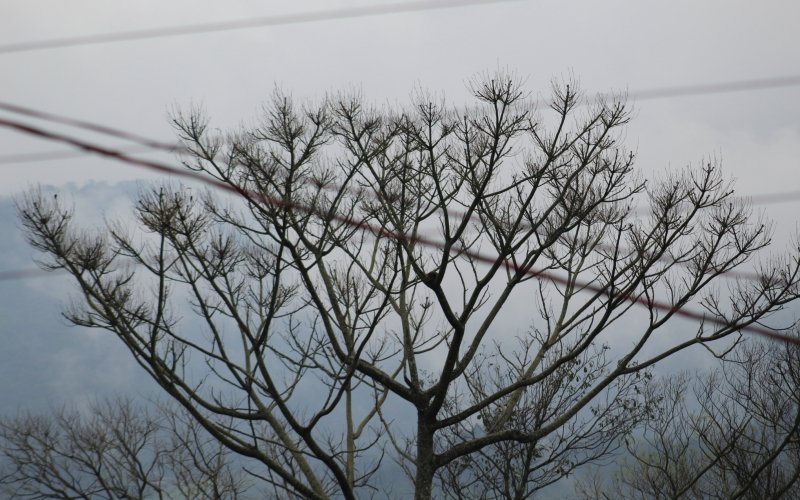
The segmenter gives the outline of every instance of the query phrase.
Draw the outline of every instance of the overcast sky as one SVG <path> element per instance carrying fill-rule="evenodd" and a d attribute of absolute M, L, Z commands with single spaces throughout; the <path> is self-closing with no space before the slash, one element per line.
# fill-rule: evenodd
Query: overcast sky
<path fill-rule="evenodd" d="M 215 33 L 16 53 L 0 54 L 0 100 L 120 128 L 168 142 L 174 139 L 168 123 L 169 109 L 203 103 L 216 127 L 225 128 L 254 119 L 276 84 L 300 99 L 321 97 L 329 90 L 357 87 L 375 102 L 403 103 L 415 85 L 442 92 L 455 104 L 466 102 L 465 81 L 479 72 L 506 67 L 526 79 L 530 92 L 546 95 L 551 78 L 573 74 L 587 91 L 638 90 L 796 75 L 800 74 L 800 5 L 796 2 L 679 1 L 661 2 L 571 2 L 530 0 L 239 30 Z M 743 195 L 800 189 L 800 86 L 777 89 L 642 101 L 635 104 L 635 118 L 627 132 L 627 144 L 638 152 L 640 173 L 647 179 L 710 157 L 718 158 Z M 58 316 L 58 305 L 65 303 L 64 288 L 42 279 L 1 284 L 0 292 L 0 407 L 6 409 L 123 388 L 136 368 L 116 344 L 67 329 Z M 143 1 L 133 2 L 4 0 L 0 6 L 0 45 L 45 39 L 319 11 L 371 4 L 351 1 Z M 115 187 L 86 183 L 130 181 L 147 177 L 133 167 L 96 158 L 1 165 L 0 211 L 5 268 L 30 267 L 29 253 L 16 229 L 8 197 L 34 182 L 60 186 L 70 182 L 82 214 L 118 208 L 117 194 L 131 191 L 133 183 Z M 63 150 L 63 147 L 0 129 L 0 156 Z M 768 215 L 777 221 L 779 245 L 796 229 L 798 202 L 764 206 Z M 70 130 L 78 136 L 113 146 L 122 142 Z M 86 354 L 84 345 L 96 346 Z"/>

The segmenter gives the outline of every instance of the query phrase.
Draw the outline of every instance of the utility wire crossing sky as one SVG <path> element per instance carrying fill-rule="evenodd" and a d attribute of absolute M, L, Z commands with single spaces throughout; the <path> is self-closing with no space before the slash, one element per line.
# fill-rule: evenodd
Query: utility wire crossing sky
<path fill-rule="evenodd" d="M 52 49 L 169 37 L 202 34 L 263 27 L 305 23 L 339 19 L 355 18 L 391 14 L 406 13 L 500 3 L 518 2 L 524 0 L 427 0 L 392 4 L 323 10 L 316 12 L 301 13 L 227 21 L 149 29 L 136 30 L 113 33 L 68 37 L 0 45 L 0 54 L 7 54 Z"/>
<path fill-rule="evenodd" d="M 11 104 L 0 101 L 0 110 L 4 110 L 30 117 L 84 129 L 137 143 L 149 150 L 163 150 L 172 152 L 188 150 L 181 145 L 156 141 L 145 137 L 122 130 L 98 124 Z M 738 197 L 745 198 L 753 204 L 760 204 L 752 201 L 754 199 L 761 200 L 761 204 L 778 201 L 790 201 L 792 197 L 800 198 L 800 191 L 773 193 L 762 194 L 751 197 Z M 0 272 L 0 280 L 23 279 L 31 275 L 36 269 L 14 270 Z M 757 281 L 761 281 L 761 274 L 736 271 L 730 271 L 724 274 L 729 277 Z M 633 212 L 639 215 L 649 215 L 649 209 L 641 209 Z M 129 150 L 121 149 L 114 149 L 115 153 L 125 155 L 130 154 Z M 90 150 L 78 151 L 84 155 L 97 155 L 96 151 Z M 447 209 L 449 215 L 462 217 L 465 215 Z M 76 153 L 70 150 L 66 153 Z M 107 147 L 105 149 L 110 151 L 111 149 Z"/>
<path fill-rule="evenodd" d="M 487 256 L 466 248 L 460 248 L 459 252 L 478 262 L 494 265 L 498 264 L 513 272 L 523 272 L 529 276 L 578 287 L 582 289 L 609 296 L 609 299 L 626 300 L 638 305 L 701 322 L 710 321 L 730 331 L 744 331 L 770 339 L 800 346 L 800 339 L 758 324 L 758 318 L 753 318 L 744 324 L 729 324 L 724 319 L 689 310 L 682 307 L 644 297 L 628 294 L 623 297 L 609 295 L 608 290 L 592 283 L 584 283 L 574 282 L 554 274 L 529 267 L 524 269 L 507 260 L 502 260 L 498 257 Z M 0 119 L 0 125 L 23 133 L 40 137 L 49 140 L 61 142 L 101 155 L 140 167 L 201 182 L 217 189 L 242 196 L 250 200 L 307 213 L 316 213 L 314 208 L 278 199 L 259 193 L 246 190 L 238 186 L 188 170 L 183 170 L 161 163 L 127 156 L 112 150 L 61 134 L 51 132 L 12 120 Z M 441 242 L 419 236 L 412 237 L 345 216 L 333 214 L 330 218 L 359 230 L 371 232 L 375 236 L 408 241 L 434 248 L 442 248 Z"/>
<path fill-rule="evenodd" d="M 637 100 L 680 98 L 701 95 L 764 90 L 778 88 L 800 86 L 800 74 L 704 84 L 692 84 L 629 92 L 629 96 Z M 137 143 L 140 147 L 119 148 L 116 152 L 128 155 L 152 152 L 157 149 L 173 153 L 182 151 L 180 144 L 174 144 L 153 140 L 129 132 L 106 126 L 62 116 L 0 101 L 0 109 L 11 112 L 81 128 Z M 43 152 L 0 155 L 0 165 L 76 158 L 93 155 L 93 152 L 78 150 L 44 151 Z M 739 196 L 755 205 L 762 205 L 800 201 L 800 190 L 790 190 Z"/>

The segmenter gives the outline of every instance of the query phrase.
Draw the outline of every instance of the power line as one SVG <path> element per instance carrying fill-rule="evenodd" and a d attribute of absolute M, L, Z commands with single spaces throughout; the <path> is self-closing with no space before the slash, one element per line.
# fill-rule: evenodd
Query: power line
<path fill-rule="evenodd" d="M 58 38 L 0 45 L 0 54 L 5 54 L 71 47 L 103 44 L 119 42 L 219 32 L 262 27 L 305 23 L 341 19 L 356 18 L 389 14 L 407 13 L 490 4 L 506 3 L 519 0 L 429 0 L 398 3 L 386 5 L 373 5 L 357 7 L 324 10 L 312 12 L 205 23 L 99 34 Z"/>
<path fill-rule="evenodd" d="M 800 86 L 800 75 L 781 76 L 765 78 L 691 85 L 647 89 L 633 92 L 629 94 L 634 100 L 647 100 L 705 95 L 782 88 Z"/>
<path fill-rule="evenodd" d="M 171 151 L 188 151 L 186 147 L 156 141 L 133 134 L 126 131 L 94 123 L 62 116 L 51 113 L 7 103 L 0 101 L 0 108 L 9 111 L 44 120 L 73 126 L 116 137 L 133 141 L 141 145 L 148 151 L 155 149 Z M 736 198 L 749 200 L 753 204 L 768 204 L 800 200 L 800 190 L 780 193 L 766 193 L 749 196 L 742 196 Z M 754 281 L 759 281 L 761 276 L 755 273 L 736 271 L 728 271 L 727 276 Z M 62 153 L 68 157 L 92 155 L 96 155 L 98 151 L 90 150 L 81 151 L 67 150 Z M 130 154 L 137 149 L 115 149 L 115 153 L 125 155 Z M 49 158 L 54 159 L 60 152 L 49 152 Z M 647 215 L 649 208 L 637 211 L 642 215 Z M 464 215 L 452 210 L 447 211 L 454 216 Z M 3 163 L 3 157 L 0 157 L 0 164 Z"/>
<path fill-rule="evenodd" d="M 6 102 L 0 101 L 0 110 L 4 110 L 10 112 L 38 119 L 59 123 L 73 127 L 85 129 L 94 132 L 115 137 L 133 142 L 155 149 L 160 149 L 173 152 L 180 148 L 180 145 L 166 143 L 154 140 L 123 130 L 82 120 L 33 109 Z"/>
<path fill-rule="evenodd" d="M 15 164 L 59 160 L 80 158 L 91 156 L 90 154 L 84 151 L 76 150 L 57 150 L 42 152 L 5 155 L 0 155 L 0 165 L 7 164 Z M 125 154 L 140 154 L 157 152 L 159 151 L 151 147 L 143 146 L 136 147 L 120 148 L 119 151 Z"/>
<path fill-rule="evenodd" d="M 46 277 L 55 272 L 59 274 L 66 274 L 66 271 L 59 269 L 48 271 L 38 268 L 26 268 L 28 269 L 23 269 L 0 271 L 0 281 L 18 280 L 36 278 Z"/>
<path fill-rule="evenodd" d="M 667 87 L 630 92 L 629 95 L 636 100 L 664 99 L 735 92 L 739 92 L 800 86 L 800 74 L 756 79 L 732 81 L 709 84 L 697 84 Z M 53 121 L 132 141 L 149 148 L 166 150 L 172 152 L 179 151 L 182 146 L 153 140 L 114 128 L 74 119 L 0 101 L 0 109 L 36 118 Z M 21 163 L 59 159 L 74 158 L 91 155 L 93 153 L 82 151 L 67 150 L 39 153 L 19 154 L 0 156 L 0 164 Z M 769 193 L 755 197 L 764 196 L 764 203 L 779 203 L 796 199 L 793 191 L 788 198 L 785 193 L 776 193 L 776 199 Z M 145 152 L 145 149 L 138 148 L 121 151 L 130 154 Z M 608 95 L 600 93 L 599 96 Z M 796 193 L 800 198 L 800 192 Z"/>
<path fill-rule="evenodd" d="M 737 198 L 744 200 L 749 200 L 754 205 L 763 205 L 797 201 L 800 200 L 800 191 L 796 190 L 791 191 L 777 192 L 750 195 L 743 195 Z"/>
<path fill-rule="evenodd" d="M 58 150 L 46 152 L 14 154 L 10 155 L 0 155 L 0 165 L 7 164 L 13 164 L 71 159 L 95 156 L 94 153 L 78 150 Z M 800 201 L 800 190 L 772 192 L 736 196 L 735 199 L 743 201 L 748 201 L 753 205 L 759 206 L 775 204 L 795 202 Z M 139 147 L 121 148 L 115 150 L 121 153 L 127 155 L 153 153 L 158 151 L 153 148 L 143 146 Z"/>
<path fill-rule="evenodd" d="M 262 193 L 255 192 L 191 171 L 178 169 L 167 164 L 131 157 L 78 139 L 47 131 L 16 121 L 0 119 L 0 125 L 31 135 L 54 141 L 61 142 L 133 165 L 201 182 L 218 189 L 239 195 L 248 200 L 309 214 L 317 213 L 315 209 L 293 202 L 271 197 Z M 778 340 L 800 346 L 800 338 L 795 338 L 759 324 L 754 320 L 741 324 L 731 324 L 718 317 L 707 316 L 703 313 L 688 310 L 684 308 L 645 297 L 627 295 L 619 298 L 666 313 L 702 322 L 709 321 L 731 331 L 747 331 L 774 340 Z M 370 223 L 363 220 L 357 220 L 347 216 L 334 214 L 325 214 L 325 216 L 358 230 L 371 232 L 375 236 L 407 241 L 429 247 L 441 249 L 443 243 L 422 236 L 410 237 Z M 555 283 L 572 286 L 608 296 L 608 290 L 592 283 L 578 283 L 548 272 L 528 268 L 525 272 L 528 276 L 547 279 Z M 467 248 L 461 248 L 458 252 L 478 262 L 501 266 L 513 272 L 524 271 L 514 263 L 508 260 L 484 255 Z"/>

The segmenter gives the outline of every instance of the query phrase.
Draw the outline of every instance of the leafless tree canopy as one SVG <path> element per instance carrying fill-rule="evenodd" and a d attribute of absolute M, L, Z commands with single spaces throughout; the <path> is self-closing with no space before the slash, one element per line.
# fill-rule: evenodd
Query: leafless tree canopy
<path fill-rule="evenodd" d="M 758 280 L 735 280 L 723 275 L 751 263 L 769 243 L 769 226 L 734 200 L 715 163 L 645 182 L 635 175 L 633 154 L 619 142 L 630 113 L 622 99 L 589 102 L 572 83 L 557 83 L 548 102 L 537 107 L 512 77 L 498 73 L 472 82 L 473 104 L 460 109 L 421 91 L 405 109 L 375 108 L 351 93 L 334 94 L 318 104 L 298 105 L 279 91 L 263 110 L 260 123 L 221 137 L 211 132 L 201 111 L 176 114 L 175 127 L 191 152 L 184 165 L 233 186 L 242 196 L 220 196 L 169 184 L 142 192 L 135 206 L 136 225 L 112 222 L 99 232 L 79 229 L 62 201 L 33 192 L 19 202 L 19 212 L 30 242 L 47 255 L 44 265 L 71 273 L 79 293 L 66 315 L 73 324 L 113 331 L 160 386 L 226 448 L 261 464 L 252 474 L 285 496 L 317 498 L 413 494 L 418 498 L 524 498 L 618 449 L 636 426 L 651 419 L 664 398 L 652 381 L 652 366 L 697 344 L 730 347 L 745 326 L 762 321 L 798 296 L 798 253 L 758 266 Z M 674 321 L 686 307 L 703 312 L 703 322 Z M 407 482 L 385 480 L 394 466 L 407 473 Z"/>
<path fill-rule="evenodd" d="M 9 498 L 97 498 L 120 499 L 155 498 L 194 498 L 201 499 L 238 498 L 247 491 L 247 478 L 238 473 L 230 459 L 231 453 L 209 437 L 196 421 L 182 418 L 180 411 L 165 404 L 154 410 L 135 405 L 129 400 L 97 402 L 85 412 L 63 407 L 50 415 L 23 414 L 0 419 L 0 490 Z"/>
<path fill-rule="evenodd" d="M 595 483 L 585 481 L 582 488 L 586 498 L 740 498 L 744 499 L 795 498 L 800 495 L 800 355 L 796 348 L 774 345 L 755 345 L 741 348 L 723 362 L 720 369 L 692 384 L 687 374 L 666 379 L 660 392 L 666 400 L 657 413 L 644 425 L 641 435 L 627 439 L 628 458 L 615 472 L 612 479 Z M 688 385 L 694 385 L 694 391 L 687 391 Z"/>

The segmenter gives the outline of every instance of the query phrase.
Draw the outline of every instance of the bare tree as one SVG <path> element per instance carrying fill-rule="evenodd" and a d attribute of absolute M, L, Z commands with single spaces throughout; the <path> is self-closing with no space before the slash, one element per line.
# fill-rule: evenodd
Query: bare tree
<path fill-rule="evenodd" d="M 627 440 L 628 458 L 618 469 L 612 480 L 582 487 L 586 498 L 597 498 L 602 489 L 609 498 L 793 498 L 800 495 L 800 353 L 792 346 L 749 344 L 735 351 L 731 357 L 723 360 L 722 366 L 696 383 L 693 399 L 687 399 L 687 387 L 690 383 L 687 375 L 668 378 L 663 383 L 664 402 L 636 439 Z"/>
<path fill-rule="evenodd" d="M 650 389 L 653 365 L 695 345 L 738 338 L 742 329 L 764 320 L 798 296 L 798 254 L 759 269 L 759 280 L 730 280 L 728 297 L 715 285 L 769 244 L 769 227 L 732 198 L 714 163 L 646 183 L 635 178 L 634 156 L 619 143 L 630 113 L 621 98 L 587 102 L 572 83 L 554 85 L 552 97 L 541 112 L 508 74 L 473 81 L 474 106 L 459 109 L 421 92 L 406 110 L 372 108 L 354 94 L 337 94 L 316 105 L 299 106 L 278 91 L 257 125 L 222 137 L 210 133 L 202 112 L 178 113 L 174 122 L 190 154 L 184 166 L 229 185 L 242 196 L 225 198 L 168 185 L 143 192 L 134 207 L 138 230 L 125 223 L 109 223 L 105 231 L 81 231 L 62 202 L 34 192 L 19 201 L 19 213 L 31 244 L 49 255 L 45 267 L 69 271 L 80 293 L 66 316 L 76 325 L 106 329 L 118 336 L 149 375 L 224 447 L 262 464 L 250 473 L 271 484 L 281 496 L 324 498 L 413 491 L 416 498 L 429 499 L 438 489 L 454 496 L 523 498 L 613 451 L 634 425 L 650 417 L 659 398 Z M 703 319 L 693 326 L 666 327 L 688 307 L 703 308 Z M 408 474 L 408 485 L 386 479 L 392 463 Z M 185 320 L 187 305 L 201 322 Z"/>
<path fill-rule="evenodd" d="M 230 452 L 208 437 L 196 421 L 181 419 L 179 410 L 169 405 L 162 405 L 154 412 L 125 399 L 95 403 L 86 411 L 62 408 L 49 415 L 22 414 L 14 418 L 6 417 L 0 420 L 0 491 L 13 498 L 106 498 L 110 499 L 167 498 L 239 498 L 247 489 L 247 479 L 232 465 Z"/>

